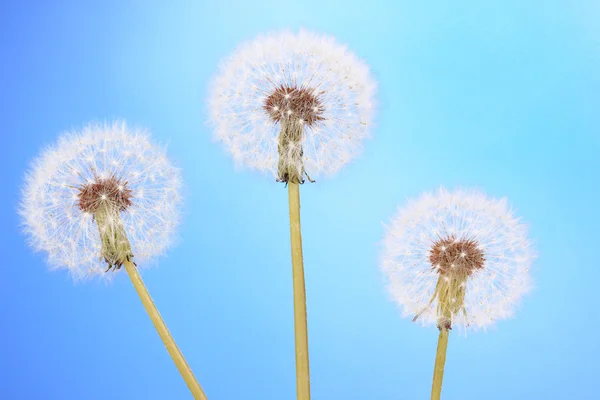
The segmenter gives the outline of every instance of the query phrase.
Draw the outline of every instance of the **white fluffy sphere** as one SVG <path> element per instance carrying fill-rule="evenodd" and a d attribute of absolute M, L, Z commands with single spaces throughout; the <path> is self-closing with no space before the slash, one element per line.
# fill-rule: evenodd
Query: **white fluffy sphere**
<path fill-rule="evenodd" d="M 118 190 L 126 190 L 127 203 L 115 218 L 128 237 L 135 262 L 139 265 L 164 252 L 171 244 L 179 218 L 181 180 L 179 171 L 171 165 L 165 154 L 165 150 L 151 142 L 146 131 L 128 128 L 123 121 L 109 124 L 92 124 L 80 131 L 64 134 L 55 145 L 47 149 L 33 162 L 31 170 L 27 174 L 20 209 L 26 231 L 34 248 L 47 254 L 49 264 L 55 268 L 67 268 L 75 279 L 104 274 L 107 265 L 101 254 L 101 237 L 95 215 L 82 209 L 80 192 L 84 186 L 113 177 L 118 178 Z M 98 202 L 109 201 L 103 193 L 96 193 Z"/>

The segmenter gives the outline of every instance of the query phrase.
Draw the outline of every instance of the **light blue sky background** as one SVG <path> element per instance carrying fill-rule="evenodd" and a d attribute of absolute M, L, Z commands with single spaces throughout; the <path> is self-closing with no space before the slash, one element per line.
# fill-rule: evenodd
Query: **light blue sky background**
<path fill-rule="evenodd" d="M 302 187 L 302 210 L 309 321 L 313 399 L 420 400 L 429 396 L 437 333 L 401 318 L 395 305 L 388 301 L 377 265 L 383 225 L 406 199 L 439 186 L 476 186 L 495 196 L 506 196 L 530 227 L 539 257 L 533 270 L 536 286 L 514 318 L 485 333 L 450 337 L 443 396 L 447 400 L 596 399 L 600 356 L 598 229 L 600 222 L 600 4 L 596 1 L 465 1 L 247 1 L 4 1 L 0 6 L 0 163 L 2 194 L 0 200 L 2 272 L 0 282 L 0 399 L 184 399 L 191 398 L 124 273 L 108 286 L 101 282 L 74 285 L 66 273 L 48 271 L 41 254 L 32 254 L 19 230 L 16 212 L 23 176 L 31 160 L 62 131 L 116 116 L 150 129 L 156 138 L 169 144 L 169 157 L 183 169 L 186 186 L 185 220 L 180 230 L 181 242 L 157 267 L 143 272 L 147 287 L 210 399 L 295 399 L 292 300 L 286 190 L 269 177 L 235 169 L 225 151 L 212 143 L 206 124 L 206 86 L 217 65 L 239 42 L 276 28 L 301 26 L 335 35 L 369 63 L 380 86 L 377 126 L 361 157 L 334 178 Z"/>

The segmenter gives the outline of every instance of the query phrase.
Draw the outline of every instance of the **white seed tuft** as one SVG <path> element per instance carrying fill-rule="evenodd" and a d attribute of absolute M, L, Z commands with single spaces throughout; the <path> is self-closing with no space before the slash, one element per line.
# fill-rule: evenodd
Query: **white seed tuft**
<path fill-rule="evenodd" d="M 152 144 L 146 131 L 128 128 L 124 122 L 116 122 L 109 124 L 90 124 L 80 131 L 63 134 L 54 146 L 45 150 L 33 163 L 27 175 L 19 210 L 32 247 L 47 254 L 49 264 L 54 268 L 66 268 L 76 280 L 98 275 L 105 277 L 106 263 L 101 256 L 101 231 L 108 229 L 124 229 L 130 242 L 135 262 L 141 266 L 155 256 L 162 254 L 172 244 L 174 232 L 173 227 L 179 223 L 180 192 L 181 182 L 179 171 L 166 160 L 164 149 Z M 112 176 L 119 177 L 131 193 L 131 205 L 119 213 L 107 217 L 104 226 L 100 226 L 91 213 L 83 211 L 79 206 L 78 188 L 93 182 L 99 177 L 103 179 Z M 111 202 L 103 192 L 99 200 Z M 135 193 L 144 193 L 143 198 Z"/>
<path fill-rule="evenodd" d="M 368 137 L 374 110 L 372 105 L 376 86 L 365 63 L 331 37 L 301 30 L 297 33 L 286 31 L 260 36 L 253 40 L 242 44 L 221 66 L 219 73 L 213 80 L 209 95 L 210 121 L 214 128 L 216 139 L 224 143 L 238 164 L 271 173 L 277 178 L 279 155 L 277 141 L 281 131 L 281 123 L 273 119 L 273 113 L 287 119 L 293 118 L 304 119 L 302 139 L 303 149 L 303 165 L 307 173 L 313 177 L 332 175 L 361 152 L 363 139 Z M 320 106 L 311 106 L 302 110 L 303 114 L 285 108 L 278 114 L 279 108 L 271 106 L 265 110 L 265 100 L 279 88 L 296 88 L 315 98 Z M 294 94 L 286 92 L 281 98 L 292 100 Z M 317 120 L 306 119 L 306 115 L 318 116 Z M 297 159 L 288 163 L 298 163 Z"/>
<path fill-rule="evenodd" d="M 418 314 L 419 320 L 426 325 L 436 325 L 439 321 L 436 303 L 428 304 L 434 296 L 436 285 L 442 271 L 450 275 L 442 275 L 446 284 L 450 284 L 452 272 L 445 271 L 438 265 L 432 265 L 432 246 L 443 237 L 454 237 L 457 243 L 463 240 L 477 240 L 477 250 L 483 253 L 484 260 L 483 267 L 475 270 L 459 284 L 464 290 L 464 310 L 452 315 L 452 326 L 473 329 L 484 328 L 496 321 L 510 317 L 523 295 L 529 290 L 531 283 L 529 268 L 535 257 L 527 237 L 526 227 L 514 217 L 505 199 L 493 199 L 478 191 L 447 191 L 442 188 L 434 194 L 426 193 L 399 209 L 387 229 L 381 263 L 381 268 L 387 279 L 389 292 L 394 300 L 401 307 L 403 315 L 413 317 Z M 462 260 L 472 256 L 469 251 L 460 255 Z M 448 256 L 449 248 L 441 247 L 446 250 L 444 258 Z"/>

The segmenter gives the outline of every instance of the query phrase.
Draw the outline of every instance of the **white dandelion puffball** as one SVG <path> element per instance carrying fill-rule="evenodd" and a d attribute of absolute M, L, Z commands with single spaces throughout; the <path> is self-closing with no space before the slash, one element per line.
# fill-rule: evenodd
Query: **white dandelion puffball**
<path fill-rule="evenodd" d="M 510 317 L 523 294 L 529 290 L 531 281 L 529 268 L 534 258 L 527 236 L 526 227 L 513 216 L 505 198 L 499 200 L 486 197 L 484 193 L 473 190 L 446 191 L 442 188 L 433 194 L 427 193 L 400 209 L 389 225 L 386 233 L 381 267 L 388 281 L 388 288 L 394 300 L 401 306 L 404 316 L 414 316 L 413 321 L 419 319 L 424 325 L 437 324 L 438 328 L 484 328 L 498 320 Z"/>
<path fill-rule="evenodd" d="M 373 114 L 373 98 L 376 88 L 367 65 L 332 37 L 301 30 L 297 33 L 285 31 L 261 36 L 240 46 L 233 55 L 222 63 L 219 74 L 214 78 L 209 95 L 210 119 L 215 128 L 215 138 L 224 143 L 238 164 L 270 172 L 280 180 L 285 180 L 283 169 L 290 168 L 295 169 L 292 174 L 318 176 L 332 175 L 361 151 L 361 141 L 368 136 Z"/>
<path fill-rule="evenodd" d="M 54 268 L 67 268 L 76 280 L 96 275 L 106 275 L 107 267 L 117 269 L 131 257 L 140 264 L 165 251 L 172 241 L 179 217 L 181 179 L 179 171 L 170 164 L 163 149 L 152 143 L 145 131 L 127 127 L 123 121 L 109 124 L 89 125 L 79 132 L 73 132 L 62 135 L 55 146 L 47 149 L 33 163 L 27 175 L 20 210 L 29 239 L 34 249 L 47 253 L 49 264 Z"/>

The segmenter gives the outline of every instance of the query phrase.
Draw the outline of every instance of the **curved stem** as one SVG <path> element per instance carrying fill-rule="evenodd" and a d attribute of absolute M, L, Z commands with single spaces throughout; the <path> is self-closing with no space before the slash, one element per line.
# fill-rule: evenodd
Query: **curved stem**
<path fill-rule="evenodd" d="M 138 272 L 136 266 L 129 260 L 124 263 L 127 272 L 148 314 L 160 336 L 167 350 L 171 356 L 179 371 L 196 400 L 207 400 L 206 396 L 170 333 L 153 301 L 142 280 Z"/>
<path fill-rule="evenodd" d="M 302 246 L 300 219 L 300 207 L 299 184 L 295 182 L 289 181 L 288 186 L 291 243 L 294 304 L 295 346 L 296 366 L 296 387 L 298 400 L 310 400 L 310 381 L 307 324 L 306 301 Z"/>
<path fill-rule="evenodd" d="M 448 329 L 442 327 L 440 330 L 436 355 L 434 371 L 432 387 L 431 400 L 440 400 L 444 370 L 445 364 L 449 333 Z"/>

